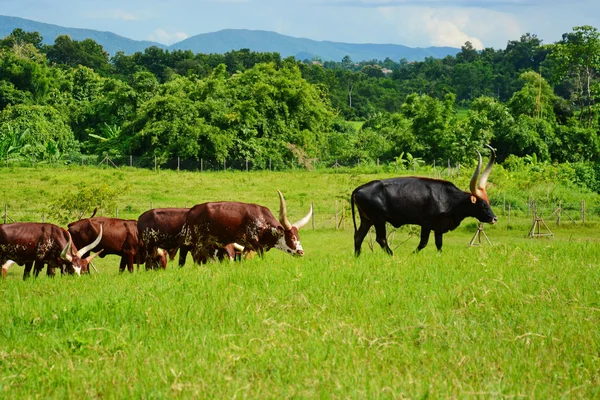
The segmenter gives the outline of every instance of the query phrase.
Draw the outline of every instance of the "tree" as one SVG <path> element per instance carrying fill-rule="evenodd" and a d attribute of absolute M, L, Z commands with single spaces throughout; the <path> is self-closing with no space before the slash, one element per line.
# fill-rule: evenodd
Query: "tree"
<path fill-rule="evenodd" d="M 597 93 L 595 87 L 598 77 L 598 72 L 600 68 L 600 34 L 596 28 L 587 25 L 573 28 L 573 32 L 563 34 L 562 40 L 554 45 L 552 52 L 552 57 L 558 61 L 558 67 L 557 71 L 558 77 L 569 77 L 573 79 L 575 86 L 574 101 L 578 104 L 581 111 L 580 116 L 580 121 L 587 121 L 587 127 L 591 127 L 594 115 L 595 115 L 594 105 Z"/>

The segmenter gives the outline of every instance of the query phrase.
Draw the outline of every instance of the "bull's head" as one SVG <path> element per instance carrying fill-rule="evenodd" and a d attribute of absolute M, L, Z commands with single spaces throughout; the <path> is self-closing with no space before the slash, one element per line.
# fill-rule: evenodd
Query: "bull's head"
<path fill-rule="evenodd" d="M 275 245 L 276 248 L 296 256 L 303 256 L 304 252 L 299 239 L 298 231 L 309 222 L 313 211 L 312 204 L 307 215 L 296 223 L 291 224 L 287 218 L 286 203 L 282 194 L 278 189 L 278 193 L 280 198 L 280 206 L 279 221 L 283 228 L 283 236 L 279 239 Z"/>
<path fill-rule="evenodd" d="M 481 175 L 480 174 L 482 163 L 482 158 L 480 153 L 478 151 L 478 165 L 470 181 L 471 201 L 476 209 L 474 216 L 481 221 L 495 224 L 498 219 L 492 211 L 486 189 L 488 179 L 495 161 L 495 151 L 491 146 L 487 145 L 490 148 L 491 152 L 489 161 Z"/>
<path fill-rule="evenodd" d="M 69 236 L 68 242 L 61 252 L 60 257 L 66 261 L 66 269 L 69 274 L 75 273 L 78 275 L 88 272 L 88 266 L 93 259 L 100 254 L 102 250 L 91 255 L 85 258 L 81 258 L 85 254 L 97 246 L 101 242 L 103 231 L 103 227 L 101 224 L 98 236 L 95 241 L 79 250 L 78 251 L 72 243 L 71 235 L 67 232 Z"/>

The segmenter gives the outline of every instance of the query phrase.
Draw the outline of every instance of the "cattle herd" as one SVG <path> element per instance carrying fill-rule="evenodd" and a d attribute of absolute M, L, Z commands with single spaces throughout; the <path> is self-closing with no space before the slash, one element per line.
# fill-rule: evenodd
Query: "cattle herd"
<path fill-rule="evenodd" d="M 239 259 L 257 254 L 262 255 L 273 247 L 296 256 L 305 255 L 297 233 L 312 217 L 312 206 L 305 217 L 293 224 L 287 219 L 286 202 L 282 194 L 278 191 L 280 203 L 279 219 L 275 218 L 268 208 L 255 204 L 236 202 L 209 202 L 196 205 L 191 208 L 159 208 L 146 211 L 136 220 L 128 220 L 94 216 L 70 223 L 67 229 L 48 223 L 16 223 L 0 225 L 0 262 L 3 279 L 12 264 L 24 265 L 24 280 L 30 275 L 32 268 L 36 277 L 46 264 L 48 276 L 53 276 L 58 267 L 62 273 L 76 274 L 87 273 L 94 257 L 111 254 L 121 256 L 120 271 L 134 272 L 134 264 L 145 264 L 146 269 L 166 268 L 169 257 L 172 261 L 179 250 L 179 267 L 183 266 L 189 252 L 196 264 L 203 264 L 211 260 Z M 371 226 L 375 227 L 376 241 L 389 255 L 393 254 L 386 240 L 386 223 L 399 227 L 406 224 L 421 225 L 421 239 L 416 251 L 422 250 L 427 245 L 431 231 L 434 232 L 436 247 L 441 251 L 443 234 L 458 227 L 465 217 L 475 217 L 480 221 L 494 224 L 498 218 L 493 214 L 485 187 L 496 157 L 492 147 L 489 162 L 481 174 L 482 159 L 480 153 L 477 167 L 470 181 L 470 192 L 464 192 L 448 181 L 418 177 L 407 177 L 376 180 L 360 186 L 351 193 L 351 204 L 354 227 L 354 247 L 356 256 L 360 255 L 362 243 Z M 360 217 L 360 227 L 356 226 L 355 205 Z"/>

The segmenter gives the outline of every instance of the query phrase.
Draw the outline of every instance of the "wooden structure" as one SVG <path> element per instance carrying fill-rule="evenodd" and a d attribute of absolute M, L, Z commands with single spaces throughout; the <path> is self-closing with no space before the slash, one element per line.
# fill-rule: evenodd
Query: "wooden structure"
<path fill-rule="evenodd" d="M 484 237 L 489 245 L 491 245 L 491 242 L 488 237 L 484 230 L 484 224 L 481 222 L 479 222 L 477 231 L 476 232 L 469 243 L 469 246 L 479 246 L 483 244 L 482 240 L 482 236 Z"/>

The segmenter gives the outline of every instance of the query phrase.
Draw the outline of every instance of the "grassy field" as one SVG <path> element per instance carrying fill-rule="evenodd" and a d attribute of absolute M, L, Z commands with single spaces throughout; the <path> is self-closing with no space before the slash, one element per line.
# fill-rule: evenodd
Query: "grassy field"
<path fill-rule="evenodd" d="M 190 260 L 182 270 L 171 265 L 166 271 L 118 274 L 118 259 L 112 255 L 97 261 L 100 272 L 84 277 L 60 277 L 21 281 L 22 267 L 13 267 L 0 286 L 4 309 L 0 314 L 0 392 L 3 398 L 432 398 L 465 397 L 600 398 L 600 288 L 598 224 L 547 223 L 556 235 L 551 239 L 527 239 L 531 219 L 516 214 L 510 228 L 499 210 L 500 224 L 485 227 L 493 246 L 467 247 L 477 225 L 469 218 L 456 231 L 446 234 L 443 253 L 436 252 L 433 243 L 418 254 L 411 254 L 419 241 L 406 228 L 393 234 L 393 258 L 364 242 L 361 258 L 353 257 L 351 224 L 337 231 L 330 225 L 337 201 L 341 202 L 359 184 L 378 177 L 358 174 L 278 173 L 184 173 L 73 168 L 56 170 L 36 169 L 0 170 L 0 185 L 12 219 L 37 220 L 47 205 L 82 182 L 105 183 L 122 188 L 118 201 L 121 217 L 134 218 L 149 207 L 190 205 L 209 200 L 235 200 L 256 202 L 278 210 L 277 188 L 286 195 L 290 220 L 301 218 L 313 202 L 316 210 L 316 230 L 309 225 L 300 234 L 306 257 L 296 259 L 273 249 L 262 259 L 194 266 Z"/>

